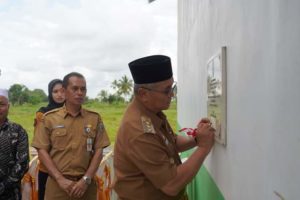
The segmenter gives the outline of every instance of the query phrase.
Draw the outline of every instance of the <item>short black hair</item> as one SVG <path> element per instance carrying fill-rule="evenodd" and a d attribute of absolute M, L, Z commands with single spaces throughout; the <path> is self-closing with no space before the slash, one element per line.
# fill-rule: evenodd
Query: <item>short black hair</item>
<path fill-rule="evenodd" d="M 75 76 L 76 77 L 84 79 L 86 78 L 81 74 L 77 72 L 72 72 L 64 76 L 63 80 L 63 84 L 62 82 L 64 88 L 67 88 L 69 81 L 70 78 Z"/>

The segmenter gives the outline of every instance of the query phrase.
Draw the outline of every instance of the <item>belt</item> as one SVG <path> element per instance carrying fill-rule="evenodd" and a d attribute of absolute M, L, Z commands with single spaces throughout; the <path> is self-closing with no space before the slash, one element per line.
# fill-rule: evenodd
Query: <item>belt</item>
<path fill-rule="evenodd" d="M 82 175 L 77 176 L 67 175 L 63 175 L 66 179 L 74 181 L 78 181 L 84 176 Z"/>

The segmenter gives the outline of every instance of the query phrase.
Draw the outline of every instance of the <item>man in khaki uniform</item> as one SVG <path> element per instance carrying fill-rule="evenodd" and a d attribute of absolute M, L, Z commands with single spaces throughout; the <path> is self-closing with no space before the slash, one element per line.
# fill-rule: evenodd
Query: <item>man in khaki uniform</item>
<path fill-rule="evenodd" d="M 32 144 L 38 151 L 39 157 L 41 161 L 46 167 L 50 175 L 47 181 L 46 185 L 45 200 L 81 199 L 90 200 L 96 200 L 97 190 L 96 185 L 93 179 L 102 158 L 102 149 L 110 144 L 109 140 L 102 121 L 98 113 L 83 109 L 81 106 L 84 101 L 87 92 L 85 79 L 80 73 L 72 72 L 64 77 L 63 82 L 63 87 L 65 91 L 66 101 L 64 107 L 47 112 L 44 116 L 42 122 L 37 125 L 35 135 Z"/>
<path fill-rule="evenodd" d="M 135 97 L 127 109 L 125 113 L 119 129 L 115 146 L 114 153 L 115 183 L 114 188 L 121 200 L 157 200 L 180 199 L 187 199 L 185 192 L 185 186 L 196 174 L 214 144 L 214 130 L 207 119 L 202 119 L 197 127 L 197 134 L 196 139 L 183 136 L 175 135 L 162 111 L 169 108 L 175 87 L 174 83 L 170 58 L 166 56 L 158 55 L 140 58 L 128 64 L 135 83 L 134 88 Z M 194 147 L 199 146 L 185 163 L 181 162 L 178 153 Z"/>

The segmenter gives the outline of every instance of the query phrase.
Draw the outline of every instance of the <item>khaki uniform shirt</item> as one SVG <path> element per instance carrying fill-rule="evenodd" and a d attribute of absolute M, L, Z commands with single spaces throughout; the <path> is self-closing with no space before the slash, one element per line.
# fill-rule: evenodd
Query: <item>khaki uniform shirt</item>
<path fill-rule="evenodd" d="M 43 121 L 43 117 L 44 113 L 40 112 L 37 112 L 36 114 L 36 118 L 34 120 L 34 136 L 36 133 L 36 128 L 37 124 L 42 122 Z M 47 173 L 48 173 L 47 170 L 47 169 L 43 163 L 39 161 L 39 166 L 38 166 L 40 171 Z"/>
<path fill-rule="evenodd" d="M 63 175 L 78 176 L 84 175 L 89 166 L 94 151 L 98 149 L 106 147 L 110 144 L 108 137 L 101 118 L 98 113 L 82 109 L 78 115 L 74 117 L 68 113 L 65 106 L 46 113 L 42 122 L 37 124 L 36 133 L 33 139 L 32 146 L 38 149 L 45 149 L 49 154 L 58 169 Z M 92 141 L 90 148 L 93 151 L 88 151 L 88 146 L 87 141 Z"/>
<path fill-rule="evenodd" d="M 114 188 L 120 199 L 136 200 L 140 199 L 147 200 L 157 200 L 180 199 L 183 197 L 184 190 L 174 197 L 164 194 L 160 189 L 174 177 L 177 175 L 177 166 L 181 164 L 180 158 L 176 146 L 176 136 L 173 132 L 165 116 L 162 112 L 157 114 L 151 112 L 144 107 L 141 103 L 134 99 L 127 109 L 120 127 L 118 133 L 114 151 L 114 160 L 115 174 L 116 178 Z"/>

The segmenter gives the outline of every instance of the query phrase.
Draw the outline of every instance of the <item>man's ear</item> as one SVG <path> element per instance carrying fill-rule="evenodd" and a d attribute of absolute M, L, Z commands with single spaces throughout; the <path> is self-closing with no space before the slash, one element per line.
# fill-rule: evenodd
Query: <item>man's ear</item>
<path fill-rule="evenodd" d="M 141 97 L 145 96 L 147 92 L 146 90 L 142 88 L 138 88 L 137 94 Z"/>
<path fill-rule="evenodd" d="M 138 93 L 138 97 L 142 100 L 140 101 L 146 102 L 148 98 L 149 93 L 148 93 L 146 89 L 140 88 L 138 88 L 137 95 Z"/>

